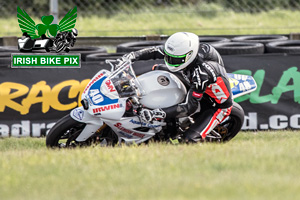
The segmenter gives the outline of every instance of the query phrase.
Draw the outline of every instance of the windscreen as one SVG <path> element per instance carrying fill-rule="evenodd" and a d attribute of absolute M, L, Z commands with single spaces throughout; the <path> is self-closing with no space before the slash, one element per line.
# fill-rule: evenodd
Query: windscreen
<path fill-rule="evenodd" d="M 130 62 L 128 61 L 123 64 L 109 76 L 109 78 L 115 87 L 118 93 L 120 98 L 135 96 L 140 96 L 142 91 L 141 87 L 136 78 L 135 74 L 133 70 Z"/>

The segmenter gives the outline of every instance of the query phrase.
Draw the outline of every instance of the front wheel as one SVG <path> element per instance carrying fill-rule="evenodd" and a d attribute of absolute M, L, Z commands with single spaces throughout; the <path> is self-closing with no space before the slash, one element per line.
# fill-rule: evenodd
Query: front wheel
<path fill-rule="evenodd" d="M 70 147 L 77 146 L 77 144 L 75 140 L 82 131 L 84 128 L 86 124 L 77 121 L 73 119 L 70 115 L 66 115 L 66 116 L 62 118 L 52 127 L 47 135 L 46 139 L 46 143 L 47 147 L 53 147 L 51 148 L 58 147 L 60 148 L 65 147 Z"/>
<path fill-rule="evenodd" d="M 80 134 L 87 124 L 83 123 L 74 120 L 69 114 L 62 118 L 52 127 L 47 135 L 46 140 L 46 146 L 52 148 L 65 148 L 76 147 L 89 146 L 93 144 L 99 144 L 102 146 L 113 146 L 118 143 L 118 139 L 117 135 L 113 132 L 111 128 L 105 124 L 97 130 L 95 134 L 90 137 L 90 138 L 83 142 L 78 142 L 75 140 Z"/>

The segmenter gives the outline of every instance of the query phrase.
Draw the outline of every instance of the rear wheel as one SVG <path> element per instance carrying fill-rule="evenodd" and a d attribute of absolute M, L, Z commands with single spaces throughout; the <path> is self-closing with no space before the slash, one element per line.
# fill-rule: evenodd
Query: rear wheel
<path fill-rule="evenodd" d="M 243 124 L 244 118 L 244 112 L 241 106 L 238 104 L 234 102 L 231 113 L 228 118 L 223 121 L 222 123 L 215 127 L 215 129 L 209 133 L 205 139 L 206 142 L 225 142 L 229 141 L 236 136 L 241 129 Z"/>
<path fill-rule="evenodd" d="M 241 129 L 244 121 L 244 111 L 242 107 L 237 103 L 234 102 L 231 113 L 227 120 L 223 121 L 222 123 L 217 126 L 215 130 L 222 136 L 222 141 L 225 142 L 229 141 L 236 136 Z"/>

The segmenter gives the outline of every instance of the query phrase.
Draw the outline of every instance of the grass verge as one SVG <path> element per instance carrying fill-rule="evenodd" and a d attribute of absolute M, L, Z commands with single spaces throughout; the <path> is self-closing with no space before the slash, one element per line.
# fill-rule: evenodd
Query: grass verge
<path fill-rule="evenodd" d="M 94 147 L 66 150 L 55 150 L 47 149 L 44 144 L 44 138 L 8 138 L 0 140 L 0 199 L 147 199 L 298 199 L 300 195 L 299 189 L 300 183 L 298 179 L 299 174 L 300 140 L 300 131 L 279 131 L 277 132 L 242 132 L 233 140 L 225 144 L 212 144 L 180 145 L 153 144 L 137 146 L 109 148 Z"/>

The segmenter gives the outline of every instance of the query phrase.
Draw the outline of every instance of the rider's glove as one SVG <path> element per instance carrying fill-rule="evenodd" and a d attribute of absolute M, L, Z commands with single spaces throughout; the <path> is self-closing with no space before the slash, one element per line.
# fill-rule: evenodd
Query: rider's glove
<path fill-rule="evenodd" d="M 151 122 L 152 120 L 156 118 L 160 118 L 162 119 L 166 117 L 166 113 L 161 109 L 157 109 L 151 110 L 144 108 L 140 111 L 140 116 L 142 120 L 143 121 L 147 122 Z"/>
<path fill-rule="evenodd" d="M 161 109 L 160 108 L 152 110 L 153 116 L 154 118 L 158 118 L 162 119 L 166 118 L 166 113 Z"/>

